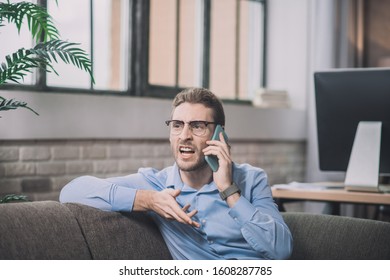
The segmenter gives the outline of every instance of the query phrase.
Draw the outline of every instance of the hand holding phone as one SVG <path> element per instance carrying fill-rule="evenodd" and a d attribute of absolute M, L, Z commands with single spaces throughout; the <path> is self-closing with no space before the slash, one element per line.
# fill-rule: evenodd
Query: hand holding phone
<path fill-rule="evenodd" d="M 209 165 L 213 172 L 215 172 L 218 170 L 219 166 L 218 161 L 218 157 L 214 155 L 209 155 L 204 157 L 206 161 Z M 220 137 L 219 136 L 222 131 L 222 133 L 224 138 L 227 143 L 228 139 L 228 138 L 224 130 L 221 125 L 217 125 L 215 129 L 214 133 L 211 140 L 215 140 L 220 141 Z"/>

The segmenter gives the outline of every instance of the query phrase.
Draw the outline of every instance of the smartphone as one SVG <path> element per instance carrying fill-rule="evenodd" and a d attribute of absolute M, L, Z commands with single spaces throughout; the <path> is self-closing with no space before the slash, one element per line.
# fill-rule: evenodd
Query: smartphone
<path fill-rule="evenodd" d="M 209 165 L 213 172 L 215 172 L 217 171 L 219 167 L 218 160 L 217 156 L 211 155 L 209 156 L 205 156 L 205 159 L 206 161 Z M 228 138 L 224 130 L 221 125 L 217 125 L 215 129 L 214 133 L 211 140 L 216 140 L 220 141 L 219 134 L 222 132 L 224 138 L 227 143 L 228 139 Z"/>

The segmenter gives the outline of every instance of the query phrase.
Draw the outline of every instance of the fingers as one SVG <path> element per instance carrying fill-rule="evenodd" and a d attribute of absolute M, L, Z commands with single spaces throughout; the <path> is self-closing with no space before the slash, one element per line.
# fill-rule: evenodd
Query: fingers
<path fill-rule="evenodd" d="M 220 137 L 221 141 L 211 140 L 206 142 L 209 146 L 203 149 L 203 153 L 207 156 L 212 155 L 216 156 L 218 159 L 219 167 L 217 171 L 213 173 L 213 179 L 218 189 L 222 190 L 225 187 L 230 185 L 232 181 L 232 166 L 233 162 L 231 156 L 230 147 L 226 141 L 221 133 Z"/>
<path fill-rule="evenodd" d="M 200 227 L 200 224 L 191 219 L 198 211 L 195 209 L 188 213 L 186 213 L 188 210 L 190 206 L 191 205 L 186 205 L 186 206 L 180 209 L 180 206 L 178 209 L 174 209 L 173 212 L 171 212 L 172 219 L 178 221 L 178 222 L 191 225 L 191 226 Z"/>
<path fill-rule="evenodd" d="M 218 141 L 224 144 L 223 146 L 229 148 L 231 147 L 229 145 L 223 136 L 223 134 L 221 131 L 220 136 L 220 141 Z"/>
<path fill-rule="evenodd" d="M 173 189 L 175 190 L 171 190 L 171 195 L 175 198 L 181 193 L 180 189 Z"/>
<path fill-rule="evenodd" d="M 189 219 L 188 219 L 186 223 L 192 226 L 199 228 L 200 226 L 201 225 L 197 222 L 193 220 L 192 221 L 192 217 L 196 215 L 198 212 L 199 211 L 195 210 L 195 209 L 190 212 L 186 214 Z"/>
<path fill-rule="evenodd" d="M 181 209 L 185 212 L 189 209 L 190 205 L 191 204 L 188 204 L 186 205 Z"/>
<path fill-rule="evenodd" d="M 221 131 L 219 137 L 220 135 L 220 141 L 228 146 L 229 150 L 230 149 L 230 145 L 229 145 L 223 136 L 223 134 Z"/>
<path fill-rule="evenodd" d="M 210 140 L 206 142 L 209 146 L 204 149 L 203 151 L 205 154 L 208 153 L 218 156 L 217 152 L 220 151 L 222 152 L 220 154 L 226 156 L 224 157 L 230 158 L 230 150 L 231 148 L 229 144 L 228 144 L 223 136 L 222 131 L 220 134 L 220 141 L 216 140 Z"/>
<path fill-rule="evenodd" d="M 203 150 L 204 155 L 213 155 L 218 157 L 219 162 L 220 166 L 224 161 L 227 165 L 228 164 L 232 162 L 230 154 L 230 149 L 226 144 L 222 144 L 219 140 L 218 142 L 220 142 L 215 144 L 214 143 L 210 141 L 210 143 L 206 143 L 210 145 L 204 149 Z"/>
<path fill-rule="evenodd" d="M 186 222 L 187 223 L 191 225 L 196 227 L 200 227 L 200 224 L 191 219 L 194 216 L 199 212 L 195 209 L 194 209 L 188 213 L 186 213 L 189 209 L 190 208 L 190 204 L 186 204 L 182 209 L 182 210 L 185 214 L 185 216 L 180 216 L 183 217 Z"/>
<path fill-rule="evenodd" d="M 187 216 L 191 218 L 199 212 L 195 209 L 193 210 L 188 213 L 187 214 Z M 188 204 L 186 205 L 181 209 L 185 212 L 187 212 L 189 208 L 190 208 L 190 204 Z"/>
<path fill-rule="evenodd" d="M 161 216 L 167 219 L 175 220 L 181 223 L 188 224 L 192 226 L 199 227 L 199 223 L 192 220 L 192 217 L 197 214 L 197 210 L 192 210 L 191 212 L 187 213 L 190 207 L 189 203 L 183 207 L 182 207 L 177 203 L 176 198 L 180 193 L 180 190 L 167 189 L 156 193 L 156 197 L 153 204 L 154 205 L 153 210 Z"/>

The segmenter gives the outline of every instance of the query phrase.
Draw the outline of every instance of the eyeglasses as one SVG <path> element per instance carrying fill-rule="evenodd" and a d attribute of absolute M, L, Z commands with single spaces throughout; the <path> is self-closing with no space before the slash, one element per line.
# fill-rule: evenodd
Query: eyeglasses
<path fill-rule="evenodd" d="M 186 123 L 188 124 L 193 134 L 197 136 L 203 136 L 206 134 L 207 130 L 207 125 L 211 124 L 215 124 L 215 122 L 201 121 L 194 121 L 186 122 L 178 120 L 168 120 L 164 122 L 167 124 L 165 125 L 169 126 L 171 134 L 176 135 L 180 135 L 183 130 Z"/>

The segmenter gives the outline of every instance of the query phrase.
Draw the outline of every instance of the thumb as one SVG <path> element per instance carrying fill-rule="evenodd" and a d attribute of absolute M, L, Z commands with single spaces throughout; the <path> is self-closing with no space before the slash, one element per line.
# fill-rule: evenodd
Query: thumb
<path fill-rule="evenodd" d="M 171 190 L 169 193 L 175 198 L 181 193 L 181 190 L 177 189 L 173 189 L 175 190 Z"/>

